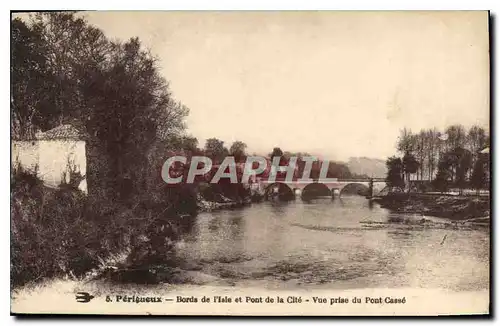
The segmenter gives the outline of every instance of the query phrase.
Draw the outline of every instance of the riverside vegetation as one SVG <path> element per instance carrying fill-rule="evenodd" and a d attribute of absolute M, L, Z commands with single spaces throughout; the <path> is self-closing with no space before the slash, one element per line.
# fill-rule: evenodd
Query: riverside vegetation
<path fill-rule="evenodd" d="M 13 288 L 40 282 L 45 279 L 64 277 L 75 279 L 103 277 L 122 282 L 151 283 L 170 279 L 172 269 L 183 264 L 175 256 L 175 242 L 193 227 L 193 219 L 200 210 L 243 205 L 249 201 L 249 191 L 242 186 L 223 182 L 213 185 L 201 181 L 195 184 L 166 185 L 160 177 L 161 166 L 168 157 L 175 155 L 204 155 L 219 163 L 228 155 L 234 156 L 236 162 L 244 161 L 246 145 L 237 140 L 228 148 L 223 141 L 215 138 L 207 139 L 204 148 L 199 148 L 197 139 L 186 133 L 185 120 L 190 110 L 172 95 L 168 82 L 160 73 L 157 59 L 135 37 L 125 41 L 111 40 L 98 28 L 89 24 L 81 13 L 64 12 L 36 13 L 28 18 L 13 18 L 12 23 L 11 71 L 12 77 L 11 120 L 12 139 L 33 140 L 37 131 L 46 131 L 63 124 L 71 124 L 85 136 L 87 182 L 88 194 L 83 194 L 72 180 L 79 180 L 81 176 L 72 176 L 57 188 L 49 188 L 38 178 L 37 173 L 14 164 L 11 169 L 11 279 Z M 355 178 L 345 164 L 330 162 L 327 177 Z M 399 166 L 397 160 L 391 175 L 407 176 L 420 166 L 405 158 Z M 454 172 L 453 177 L 439 179 L 462 182 L 460 164 L 450 159 L 451 165 L 441 170 Z M 281 156 L 283 166 L 289 156 L 308 156 L 307 153 L 288 153 L 276 146 L 268 157 Z M 483 173 L 478 169 L 477 178 L 472 179 L 483 180 Z M 418 156 L 415 161 L 425 160 L 425 156 Z M 408 146 L 404 153 L 413 153 Z"/>
<path fill-rule="evenodd" d="M 384 207 L 400 212 L 414 213 L 437 216 L 455 220 L 478 219 L 489 220 L 490 210 L 490 198 L 488 190 L 490 186 L 490 157 L 489 152 L 490 138 L 486 130 L 479 126 L 473 126 L 468 129 L 461 125 L 451 125 L 442 132 L 435 128 L 422 130 L 418 133 L 414 133 L 407 129 L 401 130 L 396 147 L 402 157 L 394 156 L 388 158 L 386 162 L 387 170 L 386 180 L 390 190 L 386 195 L 374 199 Z M 475 197 L 471 191 L 475 190 Z M 484 196 L 479 196 L 482 191 Z"/>
<path fill-rule="evenodd" d="M 228 149 L 223 141 L 215 138 L 207 139 L 204 148 L 199 148 L 197 139 L 186 133 L 185 120 L 190 110 L 172 95 L 168 82 L 160 73 L 157 58 L 134 37 L 125 41 L 109 39 L 100 29 L 88 23 L 83 13 L 65 12 L 50 12 L 12 18 L 11 51 L 12 94 L 11 107 L 11 136 L 13 140 L 34 140 L 37 132 L 49 130 L 63 124 L 70 124 L 83 135 L 85 141 L 87 194 L 82 193 L 73 180 L 80 180 L 84 176 L 70 175 L 70 181 L 55 188 L 46 187 L 34 171 L 30 171 L 15 163 L 11 168 L 11 278 L 13 287 L 39 282 L 47 278 L 64 277 L 79 279 L 101 275 L 123 281 L 155 282 L 159 273 L 168 278 L 168 268 L 180 264 L 173 259 L 175 241 L 192 227 L 193 217 L 201 210 L 240 206 L 249 201 L 249 191 L 242 186 L 222 182 L 214 185 L 201 181 L 194 184 L 166 185 L 160 177 L 161 166 L 172 155 L 204 155 L 219 163 L 230 154 L 238 162 L 245 159 L 246 144 L 236 140 Z M 345 164 L 331 162 L 328 177 L 353 177 Z M 275 147 L 270 156 L 282 156 L 284 161 L 292 154 Z"/>

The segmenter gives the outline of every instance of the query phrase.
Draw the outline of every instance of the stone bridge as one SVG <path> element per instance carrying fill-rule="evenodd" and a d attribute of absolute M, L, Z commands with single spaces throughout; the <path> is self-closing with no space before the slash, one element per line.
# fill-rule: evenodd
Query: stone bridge
<path fill-rule="evenodd" d="M 330 178 L 325 181 L 320 180 L 314 181 L 309 181 L 291 180 L 293 181 L 279 180 L 271 181 L 262 179 L 257 181 L 259 189 L 267 195 L 271 192 L 275 192 L 279 191 L 280 185 L 285 185 L 295 195 L 301 195 L 313 187 L 317 189 L 321 187 L 328 189 L 329 193 L 333 198 L 336 196 L 341 196 L 343 191 L 349 188 L 363 186 L 368 193 L 367 197 L 370 198 L 376 195 L 387 186 L 385 179 L 381 178 L 349 179 L 338 179 Z"/>

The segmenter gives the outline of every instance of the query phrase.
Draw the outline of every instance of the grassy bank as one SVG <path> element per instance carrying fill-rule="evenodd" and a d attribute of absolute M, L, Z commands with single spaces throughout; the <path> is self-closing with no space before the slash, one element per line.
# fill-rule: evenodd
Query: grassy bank
<path fill-rule="evenodd" d="M 465 197 L 441 195 L 409 194 L 393 194 L 382 197 L 373 200 L 378 203 L 383 207 L 396 212 L 421 214 L 451 219 L 452 220 L 463 220 L 475 218 L 488 218 L 490 214 L 490 204 L 489 197 L 477 197 L 473 196 Z"/>

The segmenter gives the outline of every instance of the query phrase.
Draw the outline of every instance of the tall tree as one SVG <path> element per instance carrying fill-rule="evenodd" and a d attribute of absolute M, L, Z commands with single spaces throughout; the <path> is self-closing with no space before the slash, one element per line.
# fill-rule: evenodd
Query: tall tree
<path fill-rule="evenodd" d="M 468 148 L 473 154 L 477 153 L 484 148 L 487 144 L 487 134 L 485 129 L 479 126 L 475 125 L 470 128 L 467 135 L 467 142 Z"/>
<path fill-rule="evenodd" d="M 447 191 L 450 183 L 450 174 L 448 168 L 447 170 L 447 165 L 444 161 L 440 161 L 438 165 L 438 170 L 435 178 L 432 182 L 434 188 L 442 192 L 443 192 Z"/>
<path fill-rule="evenodd" d="M 243 159 L 246 155 L 246 150 L 247 146 L 244 142 L 240 141 L 234 141 L 229 150 L 230 155 L 234 156 L 235 157 L 235 161 L 238 162 Z"/>
<path fill-rule="evenodd" d="M 196 137 L 188 136 L 182 136 L 181 139 L 182 148 L 188 151 L 195 152 L 198 150 L 198 140 Z"/>
<path fill-rule="evenodd" d="M 33 138 L 37 130 L 45 130 L 51 127 L 57 113 L 57 107 L 53 105 L 53 99 L 51 96 L 51 90 L 54 79 L 48 65 L 48 50 L 47 45 L 39 28 L 34 28 L 28 25 L 19 18 L 15 18 L 12 22 L 11 71 L 12 80 L 11 87 L 11 116 L 12 137 L 26 139 Z"/>
<path fill-rule="evenodd" d="M 466 139 L 466 133 L 465 128 L 461 125 L 453 125 L 449 127 L 448 127 L 445 132 L 447 136 L 446 144 L 447 148 L 447 151 L 449 151 L 459 147 L 463 148 L 465 147 Z"/>
<path fill-rule="evenodd" d="M 274 157 L 279 156 L 277 157 L 282 157 L 284 154 L 280 147 L 274 147 L 272 152 L 269 155 L 269 156 L 271 159 L 271 161 Z"/>
<path fill-rule="evenodd" d="M 205 154 L 214 160 L 220 162 L 230 153 L 224 145 L 224 142 L 216 138 L 210 138 L 206 140 L 205 147 Z"/>
<path fill-rule="evenodd" d="M 74 12 L 47 12 L 34 14 L 31 18 L 30 23 L 33 29 L 40 31 L 43 39 L 47 46 L 47 62 L 48 68 L 54 77 L 49 90 L 53 100 L 52 105 L 56 108 L 58 116 L 55 124 L 69 123 L 80 124 L 80 128 L 84 128 L 81 117 L 87 115 L 89 108 L 85 97 L 83 88 L 88 81 L 91 72 L 95 70 L 106 69 L 116 55 L 117 46 L 108 40 L 100 29 L 89 24 L 82 14 L 78 14 Z"/>
<path fill-rule="evenodd" d="M 479 194 L 481 189 L 483 189 L 487 187 L 487 175 L 488 165 L 484 155 L 480 155 L 476 161 L 475 162 L 472 173 L 470 183 L 472 188 L 476 189 L 477 193 L 478 196 Z"/>
<path fill-rule="evenodd" d="M 468 172 L 472 166 L 472 154 L 467 150 L 462 148 L 458 148 L 453 151 L 453 155 L 456 156 L 455 176 L 455 184 L 459 189 L 461 195 L 463 190 L 467 184 L 467 180 Z"/>
<path fill-rule="evenodd" d="M 441 144 L 441 140 L 439 138 L 439 131 L 435 128 L 426 130 L 427 146 L 426 148 L 427 152 L 426 159 L 427 157 L 428 178 L 431 179 L 434 177 L 434 173 L 438 163 L 439 156 Z"/>
<path fill-rule="evenodd" d="M 406 180 L 408 189 L 408 193 L 411 190 L 410 179 L 411 174 L 415 174 L 418 170 L 419 164 L 414 155 L 409 152 L 406 152 L 404 156 L 402 161 L 404 174 L 406 175 Z"/>
<path fill-rule="evenodd" d="M 288 164 L 289 157 L 286 157 L 284 153 L 280 147 L 274 147 L 272 151 L 269 155 L 272 164 L 273 159 L 276 157 L 280 157 L 279 164 L 280 166 L 284 166 Z M 315 167 L 313 166 L 311 174 L 311 178 L 316 179 L 319 177 L 319 169 L 316 177 L 315 172 Z M 277 179 L 281 179 L 286 177 L 286 172 L 277 172 Z M 270 171 L 274 168 L 270 167 Z M 298 171 L 298 169 L 295 170 Z"/>
<path fill-rule="evenodd" d="M 472 154 L 472 165 L 474 165 L 479 155 L 479 152 L 489 145 L 487 143 L 487 134 L 485 129 L 479 126 L 475 125 L 470 128 L 467 135 L 467 148 Z M 472 169 L 471 172 L 472 174 Z"/>
<path fill-rule="evenodd" d="M 175 135 L 175 134 L 168 137 L 167 142 L 166 149 L 180 150 L 184 150 L 193 153 L 198 151 L 198 139 L 195 137 L 179 134 L 181 135 Z"/>
<path fill-rule="evenodd" d="M 139 194 L 144 191 L 145 181 L 149 172 L 155 169 L 146 166 L 148 153 L 155 140 L 183 130 L 184 126 L 184 119 L 188 111 L 182 104 L 175 102 L 171 97 L 166 80 L 159 73 L 155 58 L 147 51 L 142 49 L 138 38 L 132 38 L 127 43 L 114 43 L 114 54 L 108 66 L 103 69 L 95 69 L 89 70 L 82 87 L 84 98 L 90 110 L 85 125 L 89 138 L 87 144 L 90 152 L 96 151 L 102 162 L 90 162 L 100 164 L 94 171 L 106 172 L 107 180 L 94 180 L 101 183 L 101 188 L 120 194 L 120 190 L 126 189 L 120 180 L 134 180 L 130 186 L 132 194 Z"/>
<path fill-rule="evenodd" d="M 386 164 L 387 168 L 387 172 L 386 181 L 388 186 L 391 187 L 404 188 L 403 169 L 403 164 L 402 160 L 398 157 L 393 156 L 387 159 Z"/>
<path fill-rule="evenodd" d="M 414 141 L 415 146 L 414 149 L 414 153 L 415 157 L 419 164 L 418 168 L 417 179 L 421 179 L 421 181 L 424 177 L 426 159 L 427 151 L 426 151 L 428 144 L 427 139 L 427 135 L 423 129 L 419 133 L 414 136 L 415 140 Z"/>
<path fill-rule="evenodd" d="M 413 134 L 410 129 L 405 128 L 401 130 L 400 131 L 400 135 L 398 138 L 397 144 L 396 146 L 398 151 L 404 154 L 404 153 L 411 152 L 414 150 L 415 143 L 415 139 Z"/>

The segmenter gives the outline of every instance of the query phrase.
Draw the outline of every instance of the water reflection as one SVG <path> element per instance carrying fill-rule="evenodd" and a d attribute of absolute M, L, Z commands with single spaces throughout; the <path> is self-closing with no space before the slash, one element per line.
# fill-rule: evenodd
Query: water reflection
<path fill-rule="evenodd" d="M 253 280 L 271 281 L 286 284 L 293 281 L 296 286 L 306 283 L 327 283 L 334 287 L 351 287 L 378 286 L 393 287 L 409 285 L 420 287 L 443 287 L 452 289 L 487 288 L 489 280 L 489 240 L 487 231 L 477 230 L 452 230 L 428 223 L 422 216 L 393 214 L 360 196 L 344 196 L 333 201 L 329 198 L 317 199 L 306 202 L 299 200 L 288 202 L 263 202 L 243 209 L 200 214 L 193 229 L 184 239 L 183 245 L 177 252 L 182 259 L 193 261 L 201 265 L 202 272 L 221 279 L 234 281 Z M 446 241 L 441 244 L 446 234 Z"/>

